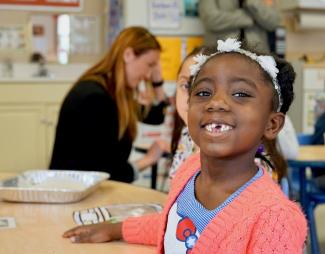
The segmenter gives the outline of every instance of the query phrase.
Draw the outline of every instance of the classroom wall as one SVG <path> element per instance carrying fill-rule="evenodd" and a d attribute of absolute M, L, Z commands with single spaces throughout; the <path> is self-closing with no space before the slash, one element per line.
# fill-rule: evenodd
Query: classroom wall
<path fill-rule="evenodd" d="M 23 25 L 26 30 L 28 41 L 27 48 L 23 50 L 18 50 L 12 51 L 8 50 L 2 51 L 0 49 L 0 61 L 5 58 L 10 58 L 17 62 L 28 62 L 29 57 L 31 53 L 31 42 L 32 38 L 31 21 L 31 16 L 34 14 L 48 15 L 63 14 L 86 15 L 96 16 L 99 17 L 99 31 L 100 52 L 96 55 L 81 56 L 76 55 L 72 55 L 69 62 L 92 62 L 98 59 L 106 48 L 105 42 L 106 30 L 105 24 L 106 20 L 107 8 L 106 1 L 100 0 L 83 0 L 83 9 L 79 12 L 58 12 L 32 11 L 0 10 L 0 26 L 7 25 Z"/>
<path fill-rule="evenodd" d="M 198 18 L 181 17 L 180 28 L 174 29 L 164 29 L 150 28 L 148 10 L 149 0 L 123 0 L 124 10 L 124 26 L 135 25 L 142 25 L 148 27 L 153 32 L 158 35 L 169 36 L 175 35 L 180 36 L 203 35 L 203 26 Z M 304 53 L 316 60 L 323 56 L 325 51 L 325 44 L 321 42 L 325 41 L 325 35 L 324 30 L 308 29 L 300 30 L 293 24 L 292 17 L 296 14 L 286 16 L 286 20 L 284 20 L 284 24 L 287 28 L 286 43 L 286 55 L 289 60 L 294 60 L 299 59 Z M 8 51 L 0 51 L 0 62 L 5 58 L 9 57 L 19 62 L 27 62 L 32 51 L 31 44 L 31 15 L 35 14 L 48 15 L 58 14 L 57 12 L 25 11 L 0 10 L 0 25 L 24 25 L 28 34 L 29 38 L 26 50 Z M 91 15 L 98 16 L 100 21 L 99 36 L 100 50 L 98 54 L 92 55 L 72 55 L 69 62 L 94 62 L 106 51 L 107 15 L 108 12 L 107 1 L 101 0 L 85 0 L 83 3 L 83 11 L 76 13 L 79 15 Z M 280 10 L 292 10 L 297 4 L 298 0 L 286 0 L 288 1 L 275 0 Z M 184 2 L 180 0 L 181 6 Z"/>

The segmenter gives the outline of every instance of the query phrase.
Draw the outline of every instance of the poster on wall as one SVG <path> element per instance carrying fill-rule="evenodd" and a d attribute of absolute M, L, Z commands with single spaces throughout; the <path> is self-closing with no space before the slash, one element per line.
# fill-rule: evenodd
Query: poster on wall
<path fill-rule="evenodd" d="M 187 55 L 193 51 L 194 49 L 203 45 L 203 37 L 199 36 L 195 36 L 191 37 L 188 37 L 186 41 L 186 55 Z"/>
<path fill-rule="evenodd" d="M 5 10 L 21 10 L 42 11 L 73 11 L 81 11 L 82 9 L 82 4 L 83 0 L 27 0 L 29 1 L 23 0 L 0 0 L 0 9 Z"/>
<path fill-rule="evenodd" d="M 21 25 L 21 26 L 15 25 L 17 26 L 0 26 L 0 50 L 17 50 L 24 49 L 27 47 L 27 43 L 26 32 L 25 27 Z"/>
<path fill-rule="evenodd" d="M 98 54 L 100 46 L 99 43 L 99 22 L 98 17 L 94 16 L 83 16 L 71 15 L 70 20 L 70 52 L 73 54 L 84 54 L 88 55 L 93 54 Z"/>
<path fill-rule="evenodd" d="M 162 73 L 165 80 L 172 80 L 172 81 L 176 80 L 177 74 L 178 69 L 181 63 L 182 38 L 178 37 L 158 37 L 157 39 L 162 46 L 162 50 L 160 58 L 161 62 L 162 69 Z"/>
<path fill-rule="evenodd" d="M 180 1 L 176 0 L 149 0 L 149 26 L 152 28 L 173 28 L 175 29 L 180 27 L 181 17 L 181 12 Z"/>

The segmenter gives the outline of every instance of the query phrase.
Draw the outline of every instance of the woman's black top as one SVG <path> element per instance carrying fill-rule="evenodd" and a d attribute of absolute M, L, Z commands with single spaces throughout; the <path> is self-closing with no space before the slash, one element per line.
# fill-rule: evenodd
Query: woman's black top
<path fill-rule="evenodd" d="M 113 99 L 108 93 L 103 86 L 95 81 L 83 81 L 78 84 L 69 92 L 64 101 L 61 108 L 58 121 L 52 157 L 50 164 L 50 169 L 62 169 L 92 171 L 103 171 L 110 174 L 110 179 L 125 182 L 132 182 L 134 179 L 134 174 L 132 166 L 127 162 L 132 148 L 132 140 L 125 134 L 119 141 L 118 136 L 118 129 L 119 131 L 117 105 Z M 161 112 L 161 119 L 155 122 L 163 122 L 163 115 Z"/>

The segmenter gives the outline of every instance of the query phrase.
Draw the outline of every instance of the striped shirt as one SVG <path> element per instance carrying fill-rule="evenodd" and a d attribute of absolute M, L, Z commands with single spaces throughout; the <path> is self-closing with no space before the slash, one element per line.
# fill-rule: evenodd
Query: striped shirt
<path fill-rule="evenodd" d="M 236 198 L 244 190 L 251 184 L 263 175 L 263 170 L 259 169 L 257 173 L 247 182 L 231 195 L 219 206 L 212 210 L 206 209 L 195 197 L 195 181 L 200 172 L 199 171 L 192 177 L 178 197 L 170 210 L 168 217 L 168 221 L 164 241 L 166 254 L 177 253 L 185 253 L 193 248 L 200 235 L 209 223 L 219 212 Z"/>

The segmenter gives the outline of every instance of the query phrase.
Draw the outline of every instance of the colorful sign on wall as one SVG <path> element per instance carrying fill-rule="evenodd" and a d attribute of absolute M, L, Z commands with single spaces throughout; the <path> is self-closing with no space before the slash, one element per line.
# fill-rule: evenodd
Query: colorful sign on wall
<path fill-rule="evenodd" d="M 203 42 L 203 38 L 200 36 L 195 36 L 191 37 L 188 37 L 186 41 L 186 55 L 188 55 L 190 53 L 196 48 L 200 46 L 202 46 Z"/>
<path fill-rule="evenodd" d="M 4 10 L 30 10 L 34 11 L 38 10 L 47 11 L 80 11 L 82 8 L 82 1 L 84 0 L 27 0 L 29 1 L 23 0 L 1 0 L 0 3 L 0 8 Z"/>
<path fill-rule="evenodd" d="M 164 80 L 176 80 L 177 74 L 178 69 L 181 63 L 181 59 L 182 59 L 181 53 L 182 41 L 180 37 L 159 37 L 157 38 L 162 47 L 161 58 L 160 56 L 163 75 Z"/>

